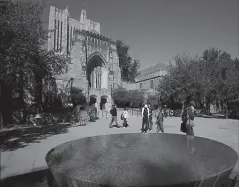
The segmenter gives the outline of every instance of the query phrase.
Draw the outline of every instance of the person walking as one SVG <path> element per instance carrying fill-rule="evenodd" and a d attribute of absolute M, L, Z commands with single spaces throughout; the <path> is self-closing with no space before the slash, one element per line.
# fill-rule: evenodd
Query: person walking
<path fill-rule="evenodd" d="M 148 107 L 149 105 L 149 130 L 152 131 L 153 125 L 153 111 L 151 106 L 149 103 Z"/>
<path fill-rule="evenodd" d="M 182 123 L 185 127 L 185 131 L 187 139 L 187 148 L 190 149 L 191 153 L 193 154 L 195 150 L 194 145 L 194 128 L 193 130 L 195 123 L 194 125 L 195 111 L 193 102 L 188 103 L 190 104 L 186 104 L 186 106 L 183 112 L 182 117 Z"/>
<path fill-rule="evenodd" d="M 149 109 L 146 103 L 142 109 L 142 129 L 141 127 L 142 134 L 143 132 L 147 133 L 149 121 Z"/>
<path fill-rule="evenodd" d="M 113 127 L 112 123 L 113 125 L 113 122 L 115 122 L 117 127 L 119 128 L 120 127 L 117 121 L 117 110 L 115 105 L 112 105 L 112 109 L 110 111 L 111 116 L 112 114 L 112 119 L 109 125 L 109 128 L 112 128 Z"/>
<path fill-rule="evenodd" d="M 126 108 L 125 107 L 122 113 L 121 118 L 123 121 L 123 125 L 121 125 L 125 128 L 129 126 L 127 122 L 128 116 L 128 112 Z"/>
<path fill-rule="evenodd" d="M 164 121 L 163 112 L 161 107 L 158 108 L 158 113 L 156 115 L 157 120 L 156 123 L 157 127 L 156 132 L 162 131 L 160 132 L 164 133 L 164 129 L 163 122 Z"/>

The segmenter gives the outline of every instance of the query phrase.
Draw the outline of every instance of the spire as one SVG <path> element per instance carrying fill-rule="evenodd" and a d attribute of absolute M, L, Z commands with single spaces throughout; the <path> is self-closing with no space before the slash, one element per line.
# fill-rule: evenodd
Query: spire
<path fill-rule="evenodd" d="M 87 10 L 82 9 L 81 12 L 81 16 L 80 20 L 83 24 L 87 18 L 86 11 Z"/>
<path fill-rule="evenodd" d="M 83 0 L 83 8 L 85 11 L 86 13 L 87 7 L 86 9 L 87 1 L 88 0 Z"/>

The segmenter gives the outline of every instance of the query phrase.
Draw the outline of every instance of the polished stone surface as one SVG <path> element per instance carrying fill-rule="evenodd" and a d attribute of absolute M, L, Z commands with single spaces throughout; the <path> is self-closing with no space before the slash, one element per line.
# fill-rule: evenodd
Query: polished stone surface
<path fill-rule="evenodd" d="M 81 186 L 87 186 L 99 184 L 109 186 L 161 186 L 181 184 L 188 184 L 192 182 L 207 180 L 208 185 L 202 186 L 212 186 L 219 174 L 222 177 L 227 177 L 232 168 L 234 167 L 238 158 L 237 153 L 228 146 L 212 140 L 196 137 L 194 141 L 195 146 L 195 150 L 194 154 L 190 154 L 187 148 L 186 136 L 173 134 L 150 134 L 129 133 L 125 134 L 119 134 L 99 136 L 84 138 L 62 144 L 54 148 L 47 154 L 46 159 L 47 163 L 53 174 L 57 182 L 59 187 L 64 186 Z"/>

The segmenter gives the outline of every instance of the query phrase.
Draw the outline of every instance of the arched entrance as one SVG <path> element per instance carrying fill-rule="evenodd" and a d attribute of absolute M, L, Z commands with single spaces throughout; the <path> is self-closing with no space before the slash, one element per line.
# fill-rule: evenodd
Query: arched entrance
<path fill-rule="evenodd" d="M 101 110 L 105 110 L 106 109 L 106 105 L 108 98 L 108 97 L 104 95 L 105 96 L 101 96 L 100 107 Z"/>
<path fill-rule="evenodd" d="M 107 76 L 108 70 L 104 67 L 106 66 L 106 62 L 103 56 L 98 52 L 96 52 L 89 56 L 87 64 L 87 78 L 89 85 L 90 88 L 94 88 L 98 89 L 107 88 L 108 86 L 108 74 Z"/>
<path fill-rule="evenodd" d="M 89 104 L 90 106 L 94 105 L 97 101 L 97 95 L 91 95 L 89 100 Z"/>

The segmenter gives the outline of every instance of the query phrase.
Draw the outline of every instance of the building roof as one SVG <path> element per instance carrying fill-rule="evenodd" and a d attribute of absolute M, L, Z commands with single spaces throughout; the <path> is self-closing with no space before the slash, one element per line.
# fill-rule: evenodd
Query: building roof
<path fill-rule="evenodd" d="M 139 75 L 140 74 L 139 76 L 144 76 L 150 74 L 160 71 L 160 70 L 167 71 L 167 67 L 168 67 L 167 65 L 162 63 L 159 63 L 155 65 L 145 69 L 139 71 Z"/>

